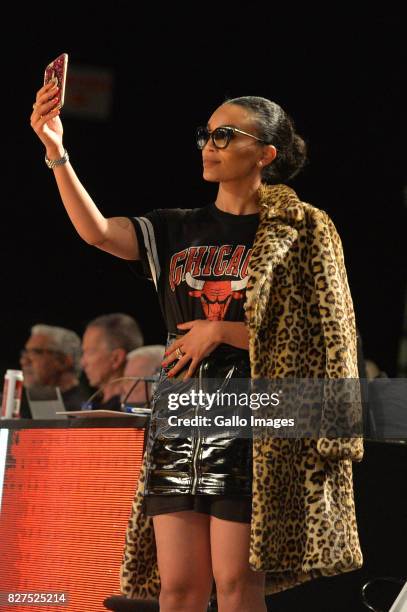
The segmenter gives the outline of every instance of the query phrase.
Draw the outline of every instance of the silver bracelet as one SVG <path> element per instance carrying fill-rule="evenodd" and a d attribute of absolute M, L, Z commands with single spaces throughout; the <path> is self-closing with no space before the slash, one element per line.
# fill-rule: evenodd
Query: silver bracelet
<path fill-rule="evenodd" d="M 69 157 L 68 153 L 66 149 L 64 149 L 64 153 L 62 157 L 58 159 L 54 160 L 50 160 L 46 155 L 45 158 L 45 162 L 48 168 L 52 169 L 56 167 L 64 164 L 68 162 L 69 161 Z"/>

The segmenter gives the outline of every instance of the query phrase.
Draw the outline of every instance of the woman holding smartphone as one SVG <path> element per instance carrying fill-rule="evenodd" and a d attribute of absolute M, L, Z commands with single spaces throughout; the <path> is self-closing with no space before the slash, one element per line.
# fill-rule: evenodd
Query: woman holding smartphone
<path fill-rule="evenodd" d="M 249 96 L 226 101 L 213 112 L 206 126 L 198 129 L 196 143 L 202 152 L 203 178 L 219 185 L 215 202 L 197 209 L 156 209 L 139 218 L 104 217 L 77 178 L 64 147 L 55 86 L 49 85 L 39 89 L 31 118 L 32 127 L 45 146 L 47 164 L 52 168 L 64 206 L 79 235 L 89 244 L 127 260 L 139 260 L 142 272 L 154 281 L 169 334 L 166 353 L 155 398 L 144 463 L 128 529 L 121 576 L 123 593 L 132 598 L 159 598 L 161 612 L 205 610 L 214 587 L 220 612 L 265 612 L 264 594 L 290 587 L 317 576 L 329 575 L 361 567 L 361 556 L 354 513 L 351 461 L 363 457 L 360 438 L 277 439 L 260 432 L 253 439 L 221 433 L 209 437 L 196 428 L 184 437 L 170 436 L 160 424 L 171 414 L 163 390 L 188 379 L 226 379 L 233 392 L 233 379 L 266 378 L 357 378 L 355 323 L 339 236 L 326 213 L 300 201 L 294 191 L 283 183 L 294 177 L 305 164 L 306 148 L 286 113 L 276 104 L 264 98 Z"/>

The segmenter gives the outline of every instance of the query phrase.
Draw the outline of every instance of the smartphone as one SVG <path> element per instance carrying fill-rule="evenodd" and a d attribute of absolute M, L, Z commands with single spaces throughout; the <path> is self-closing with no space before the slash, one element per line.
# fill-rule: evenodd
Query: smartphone
<path fill-rule="evenodd" d="M 64 103 L 65 91 L 66 78 L 68 62 L 68 53 L 63 53 L 56 58 L 46 67 L 44 75 L 44 86 L 52 80 L 59 88 L 57 95 L 58 101 L 58 108 L 62 108 Z"/>

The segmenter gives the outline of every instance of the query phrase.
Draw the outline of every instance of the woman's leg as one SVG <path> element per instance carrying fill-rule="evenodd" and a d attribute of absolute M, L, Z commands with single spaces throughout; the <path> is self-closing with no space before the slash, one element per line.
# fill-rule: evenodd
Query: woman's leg
<path fill-rule="evenodd" d="M 207 610 L 213 579 L 211 566 L 209 516 L 191 511 L 182 511 L 172 513 L 153 516 L 154 530 L 157 547 L 157 558 L 161 581 L 160 606 L 160 612 L 203 612 Z"/>
<path fill-rule="evenodd" d="M 265 573 L 251 571 L 248 565 L 250 533 L 250 524 L 223 520 L 210 516 L 210 533 L 212 564 L 212 568 L 216 586 L 218 606 L 219 612 L 266 612 L 264 589 Z"/>

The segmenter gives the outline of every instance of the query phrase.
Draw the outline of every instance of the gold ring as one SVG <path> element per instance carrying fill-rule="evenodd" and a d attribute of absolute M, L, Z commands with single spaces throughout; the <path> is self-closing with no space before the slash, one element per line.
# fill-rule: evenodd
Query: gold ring
<path fill-rule="evenodd" d="M 175 351 L 176 355 L 178 359 L 178 360 L 182 358 L 184 355 L 184 354 L 178 346 L 177 349 Z"/>

